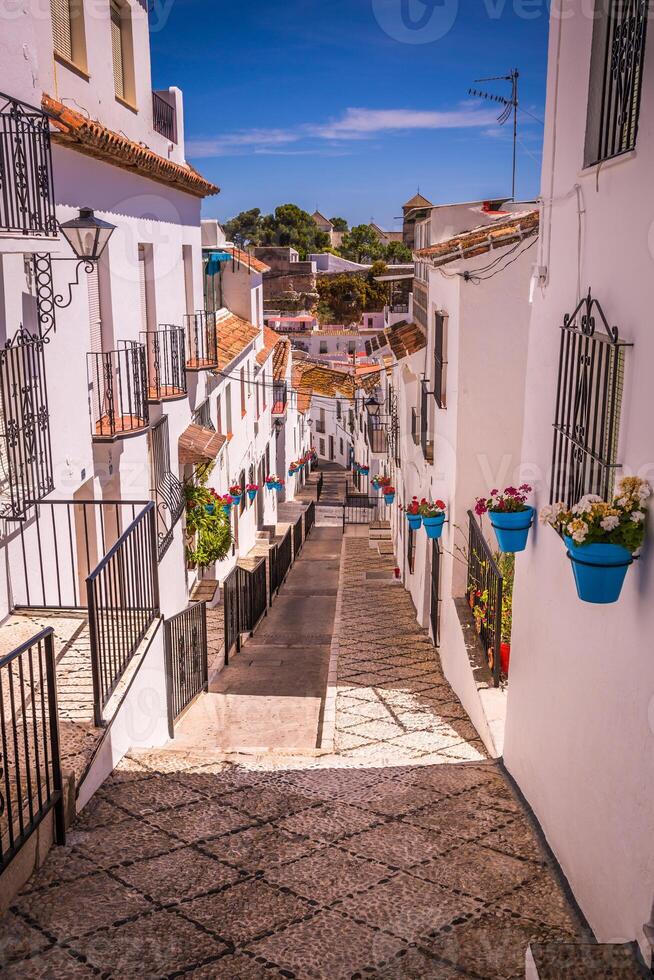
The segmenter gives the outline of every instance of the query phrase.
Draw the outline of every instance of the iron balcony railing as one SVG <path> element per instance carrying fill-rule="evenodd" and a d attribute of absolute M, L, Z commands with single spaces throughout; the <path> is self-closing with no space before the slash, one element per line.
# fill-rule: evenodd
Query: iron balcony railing
<path fill-rule="evenodd" d="M 168 101 L 160 96 L 157 92 L 153 91 L 152 96 L 153 118 L 153 127 L 155 131 L 173 143 L 177 143 L 176 109 Z"/>
<path fill-rule="evenodd" d="M 303 516 L 301 513 L 300 515 L 293 525 L 293 561 L 296 561 L 302 548 L 303 540 Z"/>
<path fill-rule="evenodd" d="M 54 838 L 57 844 L 65 843 L 64 813 L 59 741 L 53 628 L 41 631 L 0 660 L 0 872 L 4 871 L 45 817 L 54 809 Z"/>
<path fill-rule="evenodd" d="M 273 548 L 270 552 L 270 603 L 274 594 L 278 593 L 287 575 L 292 563 L 292 531 L 290 527 L 282 541 Z"/>
<path fill-rule="evenodd" d="M 131 435 L 147 428 L 149 421 L 147 372 L 144 344 L 133 341 L 122 341 L 118 350 L 87 354 L 87 369 L 89 388 L 89 404 L 92 436 L 97 440 L 108 440 Z"/>
<path fill-rule="evenodd" d="M 48 118 L 43 111 L 10 96 L 0 93 L 0 232 L 30 236 L 56 236 L 58 228 L 55 213 L 51 148 Z"/>
<path fill-rule="evenodd" d="M 35 503 L 31 520 L 21 523 L 9 549 L 14 604 L 16 608 L 76 609 L 88 611 L 94 694 L 94 716 L 96 724 L 102 723 L 102 713 L 108 698 L 158 611 L 158 583 L 153 502 L 95 501 L 62 500 Z"/>
<path fill-rule="evenodd" d="M 169 731 L 170 737 L 174 738 L 174 724 L 182 713 L 202 691 L 206 691 L 208 687 L 208 662 L 206 608 L 205 601 L 190 606 L 175 616 L 164 621 L 167 682 L 167 698 Z"/>
<path fill-rule="evenodd" d="M 343 529 L 346 525 L 367 524 L 384 519 L 387 511 L 387 506 L 382 495 L 369 496 L 365 494 L 352 494 L 348 489 L 343 507 Z"/>
<path fill-rule="evenodd" d="M 42 499 L 54 489 L 53 463 L 50 436 L 49 407 L 45 373 L 44 344 L 40 338 L 23 340 L 19 338 L 12 346 L 0 348 L 0 516 L 10 519 L 25 519 L 31 501 Z"/>
<path fill-rule="evenodd" d="M 185 397 L 187 393 L 185 337 L 183 328 L 172 325 L 161 325 L 158 330 L 141 333 L 141 341 L 145 349 L 146 356 L 148 389 L 147 394 L 149 402 L 159 402 L 179 399 Z"/>
<path fill-rule="evenodd" d="M 503 577 L 492 551 L 473 512 L 468 510 L 469 531 L 468 536 L 468 568 L 466 593 L 475 619 L 477 629 L 492 672 L 494 685 L 498 687 L 501 681 L 501 662 L 500 655 L 502 622 Z"/>
<path fill-rule="evenodd" d="M 288 394 L 286 382 L 273 382 L 272 415 L 282 415 L 285 411 L 287 406 Z"/>
<path fill-rule="evenodd" d="M 197 371 L 214 369 L 218 367 L 218 347 L 216 317 L 214 312 L 200 311 L 185 317 L 186 353 L 186 370 Z"/>
<path fill-rule="evenodd" d="M 86 580 L 86 584 L 94 694 L 94 720 L 96 725 L 102 725 L 103 711 L 115 689 L 151 625 L 159 614 L 159 591 L 157 569 L 157 540 L 154 503 L 150 501 L 121 536 Z"/>

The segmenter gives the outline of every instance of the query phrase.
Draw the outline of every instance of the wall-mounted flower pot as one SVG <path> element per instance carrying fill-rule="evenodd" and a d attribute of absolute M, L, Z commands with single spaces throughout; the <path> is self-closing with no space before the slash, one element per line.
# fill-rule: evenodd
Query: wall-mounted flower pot
<path fill-rule="evenodd" d="M 369 473 L 369 468 L 367 467 L 361 467 L 360 469 L 360 473 L 363 475 L 367 476 Z"/>
<path fill-rule="evenodd" d="M 442 534 L 443 527 L 445 520 L 445 514 L 432 517 L 423 517 L 423 525 L 429 539 L 439 539 Z"/>
<path fill-rule="evenodd" d="M 223 510 L 225 514 L 230 515 L 231 511 L 232 504 L 224 504 L 223 506 Z"/>
<path fill-rule="evenodd" d="M 533 507 L 528 507 L 524 510 L 516 512 L 489 511 L 489 517 L 497 539 L 500 551 L 506 553 L 513 553 L 525 550 L 530 529 L 532 525 L 535 512 Z"/>
<path fill-rule="evenodd" d="M 509 673 L 510 654 L 511 644 L 503 642 L 500 645 L 500 664 L 502 673 L 508 677 Z"/>
<path fill-rule="evenodd" d="M 205 510 L 207 514 L 214 514 L 215 510 L 215 504 L 205 504 Z"/>
<path fill-rule="evenodd" d="M 248 497 L 251 502 L 254 501 L 257 495 L 258 491 L 256 490 L 249 490 L 247 491 Z"/>
<path fill-rule="evenodd" d="M 395 498 L 395 494 L 388 494 L 384 493 L 384 498 L 386 505 L 390 505 L 389 506 L 393 504 Z"/>
<path fill-rule="evenodd" d="M 234 506 L 239 506 L 242 498 L 242 495 L 232 495 L 232 502 Z"/>
<path fill-rule="evenodd" d="M 608 604 L 618 601 L 628 568 L 634 562 L 630 552 L 620 545 L 608 544 L 598 544 L 578 545 L 570 538 L 565 535 L 564 539 L 572 565 L 578 596 L 582 601 L 598 604 Z"/>
<path fill-rule="evenodd" d="M 274 484 L 274 489 L 280 493 L 283 489 L 283 484 L 280 482 L 278 482 Z"/>
<path fill-rule="evenodd" d="M 409 526 L 412 530 L 416 530 L 420 529 L 422 523 L 422 519 L 421 515 L 417 514 L 407 514 L 407 519 Z"/>

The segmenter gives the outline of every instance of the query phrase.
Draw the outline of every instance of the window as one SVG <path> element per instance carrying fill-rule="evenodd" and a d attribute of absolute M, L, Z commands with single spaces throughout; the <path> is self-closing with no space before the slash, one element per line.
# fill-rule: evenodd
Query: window
<path fill-rule="evenodd" d="M 356 344 L 354 341 L 350 341 L 349 343 L 348 341 L 348 354 L 351 355 L 355 354 L 356 350 Z"/>
<path fill-rule="evenodd" d="M 154 312 L 153 289 L 154 283 L 153 260 L 153 249 L 151 244 L 138 244 L 138 267 L 141 329 L 145 332 L 149 330 L 156 330 L 156 318 Z"/>
<path fill-rule="evenodd" d="M 328 350 L 328 346 L 326 341 L 320 341 L 319 350 L 320 354 L 327 354 Z"/>
<path fill-rule="evenodd" d="M 241 367 L 240 372 L 240 390 L 241 412 L 241 416 L 244 417 L 246 413 L 246 394 L 245 375 L 245 371 L 244 367 Z"/>
<path fill-rule="evenodd" d="M 345 455 L 344 454 L 344 442 L 342 437 L 340 437 L 339 440 L 339 451 L 341 456 Z"/>
<path fill-rule="evenodd" d="M 336 401 L 336 417 L 339 421 L 340 420 L 342 416 L 341 402 L 338 398 Z"/>
<path fill-rule="evenodd" d="M 420 445 L 420 432 L 418 412 L 415 407 L 411 407 L 411 434 L 413 441 L 416 445 Z"/>
<path fill-rule="evenodd" d="M 87 69 L 83 8 L 83 0 L 50 0 L 52 22 L 53 44 L 55 55 L 78 68 L 85 74 Z"/>
<path fill-rule="evenodd" d="M 436 312 L 435 317 L 434 352 L 434 377 L 433 392 L 436 403 L 440 409 L 446 409 L 445 382 L 445 367 L 447 363 L 445 358 L 446 354 L 445 349 L 445 319 L 444 315 Z"/>
<path fill-rule="evenodd" d="M 182 260 L 184 277 L 185 299 L 185 310 L 188 315 L 192 314 L 195 310 L 194 299 L 193 269 L 193 261 L 192 246 L 185 244 L 182 247 Z"/>
<path fill-rule="evenodd" d="M 643 87 L 643 76 L 649 0 L 596 0 L 591 59 L 589 95 L 585 150 L 585 167 L 635 149 L 636 144 L 641 94 Z"/>
<path fill-rule="evenodd" d="M 227 430 L 226 434 L 230 435 L 233 433 L 232 418 L 232 406 L 231 383 L 226 386 L 225 397 L 226 419 L 226 426 Z"/>
<path fill-rule="evenodd" d="M 335 458 L 334 449 L 334 438 L 331 434 L 329 437 L 329 458 L 332 462 Z"/>
<path fill-rule="evenodd" d="M 217 396 L 216 405 L 216 413 L 217 427 L 216 431 L 220 434 L 223 434 L 222 421 L 222 396 L 220 392 Z"/>
<path fill-rule="evenodd" d="M 325 442 L 324 438 L 320 438 L 319 441 L 319 454 L 324 457 L 325 455 Z"/>
<path fill-rule="evenodd" d="M 573 314 L 565 317 L 562 328 L 554 427 L 553 459 L 551 481 L 551 503 L 562 501 L 570 508 L 589 492 L 608 500 L 613 492 L 615 472 L 620 466 L 617 454 L 623 382 L 625 347 L 632 346 L 619 339 L 617 328 L 610 327 L 600 305 L 590 294 L 578 304 Z"/>
<path fill-rule="evenodd" d="M 111 0 L 110 11 L 111 39 L 115 96 L 120 100 L 126 103 L 133 108 L 136 102 L 131 17 L 131 10 L 128 4 L 119 5 L 115 0 Z"/>
<path fill-rule="evenodd" d="M 416 540 L 416 532 L 411 528 L 409 528 L 407 538 L 407 559 L 408 569 L 410 574 L 414 574 L 415 564 Z"/>

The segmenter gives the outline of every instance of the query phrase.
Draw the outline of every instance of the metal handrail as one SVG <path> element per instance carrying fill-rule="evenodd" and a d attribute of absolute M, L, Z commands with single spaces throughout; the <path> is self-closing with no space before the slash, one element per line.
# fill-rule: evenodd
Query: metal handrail
<path fill-rule="evenodd" d="M 500 656 L 502 621 L 503 577 L 492 551 L 473 512 L 468 510 L 469 525 L 468 546 L 468 571 L 466 591 L 472 610 L 485 593 L 487 598 L 483 602 L 483 612 L 476 617 L 479 623 L 479 634 L 486 654 L 492 653 L 492 669 L 494 686 L 499 688 L 501 681 L 501 661 Z"/>

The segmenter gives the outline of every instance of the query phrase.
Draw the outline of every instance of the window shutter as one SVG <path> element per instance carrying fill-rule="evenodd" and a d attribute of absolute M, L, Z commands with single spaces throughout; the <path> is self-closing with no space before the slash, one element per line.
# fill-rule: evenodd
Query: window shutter
<path fill-rule="evenodd" d="M 53 42 L 54 47 L 57 52 L 68 60 L 72 62 L 72 42 L 71 21 L 70 0 L 51 0 L 51 14 L 52 20 Z"/>
<path fill-rule="evenodd" d="M 145 249 L 143 245 L 139 245 L 138 250 L 138 267 L 141 314 L 141 325 L 144 332 L 148 330 L 148 306 L 147 302 Z"/>
<path fill-rule="evenodd" d="M 115 3 L 111 3 L 110 13 L 111 21 L 111 35 L 115 92 L 121 98 L 125 97 L 124 75 L 122 41 L 122 35 L 121 12 L 119 7 Z"/>
<path fill-rule="evenodd" d="M 94 264 L 93 269 L 87 276 L 87 283 L 89 310 L 90 342 L 90 352 L 95 353 L 102 352 L 103 348 L 102 341 L 102 327 L 98 270 L 97 264 Z"/>

